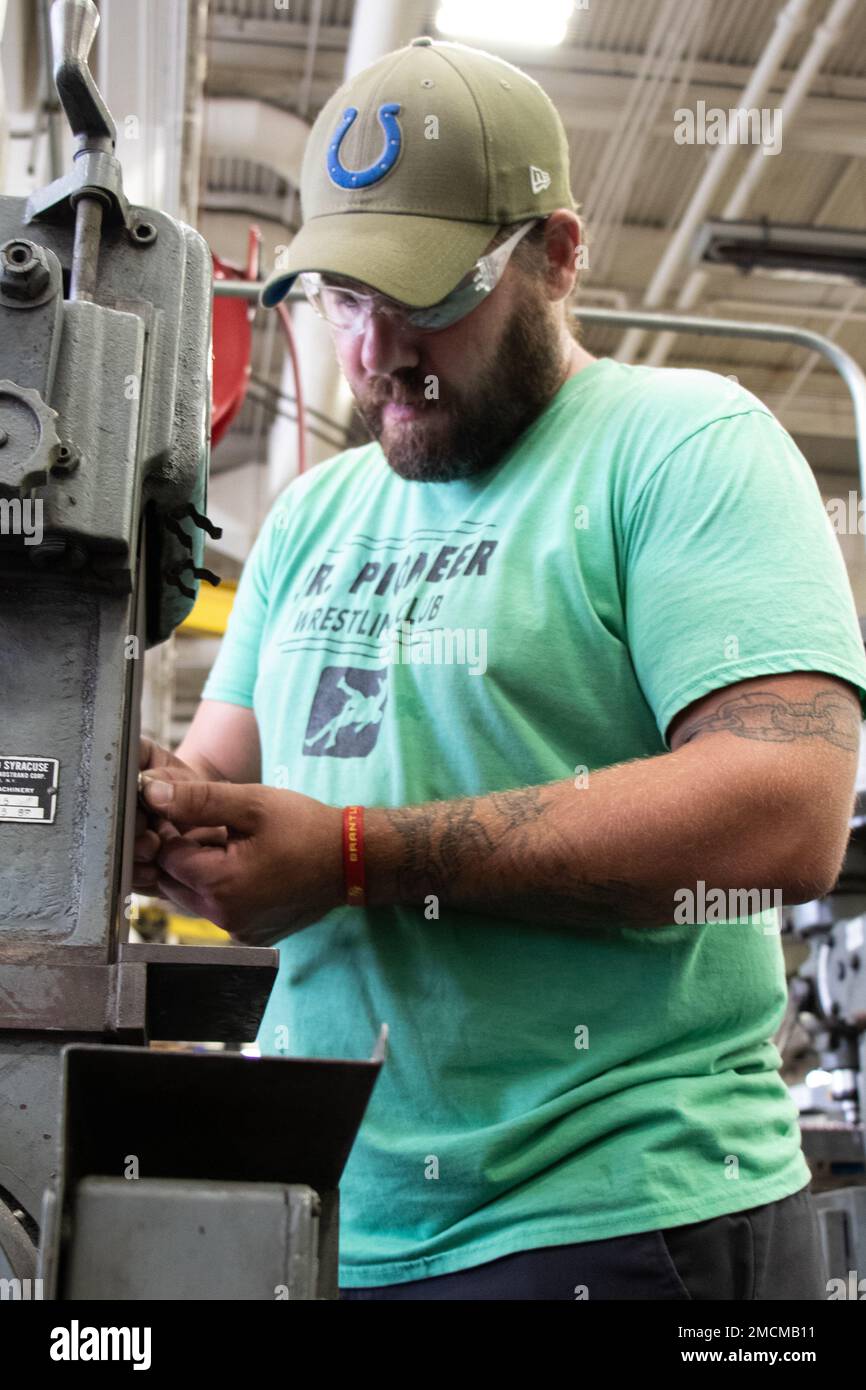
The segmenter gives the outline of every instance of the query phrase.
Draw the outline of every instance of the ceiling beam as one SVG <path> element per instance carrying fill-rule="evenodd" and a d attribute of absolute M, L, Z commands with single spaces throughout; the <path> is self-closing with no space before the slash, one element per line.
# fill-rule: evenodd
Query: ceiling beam
<path fill-rule="evenodd" d="M 285 67 L 287 50 L 298 50 L 302 62 L 307 47 L 309 28 L 306 24 L 285 19 L 252 20 L 230 15 L 211 15 L 208 34 L 211 62 L 218 61 L 219 51 L 224 51 L 229 63 L 236 67 L 242 48 L 244 63 Z M 641 53 L 612 51 L 572 45 L 549 50 L 540 61 L 528 55 L 520 66 L 544 86 L 564 71 L 571 83 L 584 76 L 630 81 L 642 70 L 645 59 Z M 754 65 L 704 61 L 691 64 L 683 58 L 665 64 L 665 74 L 679 80 L 689 76 L 693 89 L 717 89 L 729 99 L 745 88 Z M 819 74 L 812 85 L 813 97 L 860 102 L 866 100 L 866 79 Z M 323 25 L 318 30 L 317 49 L 326 55 L 335 54 L 337 68 L 342 71 L 342 60 L 347 50 L 350 30 L 348 26 Z M 771 86 L 770 90 L 782 95 L 794 70 L 785 68 Z"/>

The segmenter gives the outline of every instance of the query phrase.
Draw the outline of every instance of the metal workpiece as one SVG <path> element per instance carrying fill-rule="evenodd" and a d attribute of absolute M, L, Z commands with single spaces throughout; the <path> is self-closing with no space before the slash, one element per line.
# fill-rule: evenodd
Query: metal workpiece
<path fill-rule="evenodd" d="M 22 948 L 15 956 L 10 952 L 2 971 L 7 995 L 0 1010 L 0 1030 L 53 1033 L 110 1034 L 119 1041 L 172 1041 L 185 1034 L 208 1041 L 242 1044 L 255 1034 L 276 976 L 278 955 L 271 949 L 225 946 L 184 947 L 136 942 L 119 944 L 116 961 L 106 965 L 96 950 L 62 954 L 42 947 Z"/>
<path fill-rule="evenodd" d="M 123 1177 L 90 1176 L 80 1180 L 68 1220 L 71 1231 L 63 1285 L 49 1289 L 52 1296 L 70 1300 L 156 1300 L 308 1301 L 318 1298 L 319 1197 L 308 1185 L 141 1178 L 131 1183 Z M 54 1269 L 46 1260 L 43 1269 Z"/>

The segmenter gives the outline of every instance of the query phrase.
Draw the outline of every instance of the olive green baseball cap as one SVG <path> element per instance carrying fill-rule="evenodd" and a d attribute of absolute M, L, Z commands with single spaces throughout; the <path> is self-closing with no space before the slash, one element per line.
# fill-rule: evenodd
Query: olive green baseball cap
<path fill-rule="evenodd" d="M 557 111 L 539 84 L 513 65 L 480 49 L 424 36 L 375 62 L 341 87 L 326 104 L 313 125 L 304 154 L 301 178 L 302 226 L 263 287 L 259 302 L 268 309 L 279 303 L 301 271 L 316 271 L 354 279 L 412 307 L 427 307 L 443 299 L 471 269 L 501 227 L 575 205 L 570 188 L 567 138 Z"/>

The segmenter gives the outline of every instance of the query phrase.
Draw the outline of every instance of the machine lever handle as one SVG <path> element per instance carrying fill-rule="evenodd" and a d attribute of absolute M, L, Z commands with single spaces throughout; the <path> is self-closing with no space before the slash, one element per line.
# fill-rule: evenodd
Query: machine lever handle
<path fill-rule="evenodd" d="M 58 94 L 80 149 L 102 149 L 110 153 L 115 147 L 116 127 L 90 72 L 87 60 L 99 23 L 99 14 L 92 0 L 54 0 L 50 14 L 50 22 L 54 63 L 54 76 Z"/>

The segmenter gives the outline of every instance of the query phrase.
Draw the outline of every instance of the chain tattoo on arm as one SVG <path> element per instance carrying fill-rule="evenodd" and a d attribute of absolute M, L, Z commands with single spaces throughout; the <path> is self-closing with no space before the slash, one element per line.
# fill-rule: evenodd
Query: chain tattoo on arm
<path fill-rule="evenodd" d="M 833 688 L 816 692 L 811 700 L 800 701 L 790 700 L 772 691 L 749 691 L 723 701 L 713 712 L 686 724 L 686 734 L 680 746 L 705 733 L 727 731 L 738 737 L 768 742 L 792 742 L 803 739 L 822 739 L 847 751 L 858 751 L 860 735 L 860 718 L 855 703 Z"/>

